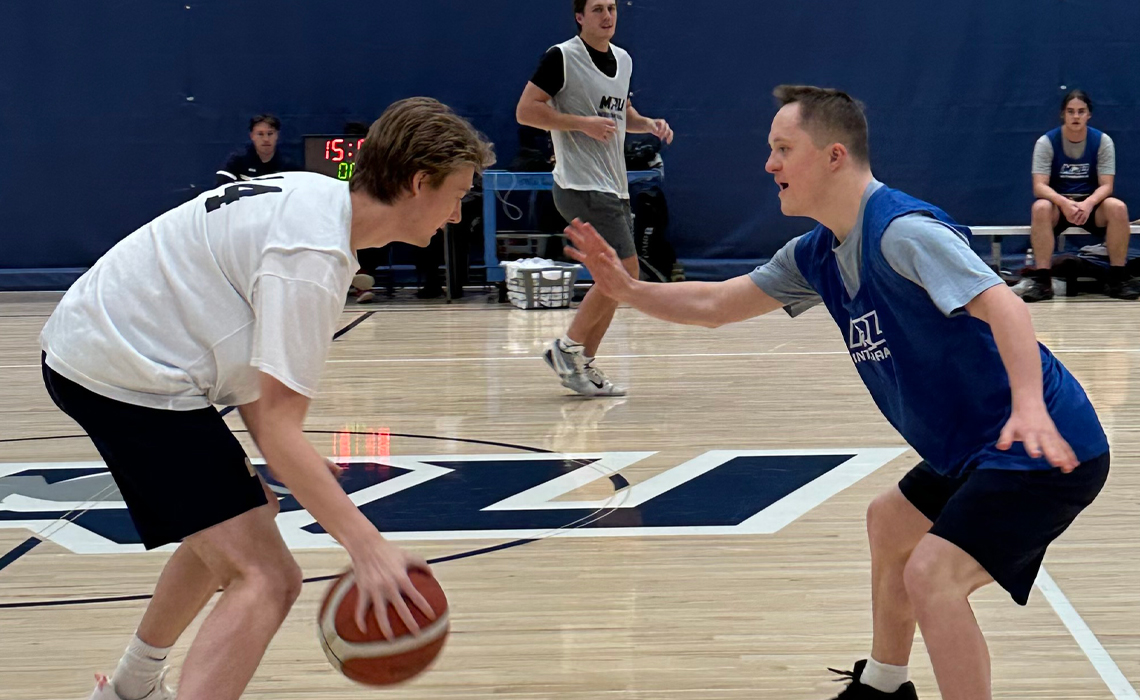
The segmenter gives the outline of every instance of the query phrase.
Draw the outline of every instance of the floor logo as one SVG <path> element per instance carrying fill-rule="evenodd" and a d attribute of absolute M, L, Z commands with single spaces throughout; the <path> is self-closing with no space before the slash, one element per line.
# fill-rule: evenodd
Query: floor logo
<path fill-rule="evenodd" d="M 359 457 L 341 458 L 347 468 L 341 483 L 353 501 L 386 536 L 394 540 L 448 540 L 541 537 L 554 533 L 571 537 L 771 534 L 904 452 L 904 447 L 842 450 L 714 450 L 631 485 L 621 471 L 651 456 L 652 452 Z M 101 463 L 0 464 L 0 527 L 28 529 L 77 553 L 102 553 L 144 551 L 110 475 Z M 338 546 L 281 484 L 267 479 L 280 500 L 279 526 L 288 545 L 294 549 Z M 602 478 L 613 483 L 613 495 L 599 500 L 567 500 L 566 495 Z M 155 469 L 163 468 L 161 456 L 155 456 Z M 253 462 L 268 478 L 262 462 Z"/>

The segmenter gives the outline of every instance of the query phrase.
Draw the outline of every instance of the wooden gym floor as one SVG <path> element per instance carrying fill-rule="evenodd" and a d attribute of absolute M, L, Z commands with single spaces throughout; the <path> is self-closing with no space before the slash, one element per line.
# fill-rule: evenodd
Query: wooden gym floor
<path fill-rule="evenodd" d="M 434 567 L 452 602 L 453 633 L 436 667 L 407 686 L 372 692 L 341 678 L 326 664 L 315 637 L 315 610 L 326 583 L 309 582 L 245 694 L 251 698 L 541 698 L 639 700 L 824 699 L 839 693 L 826 667 L 847 668 L 870 650 L 869 562 L 863 526 L 865 505 L 918 460 L 874 408 L 853 367 L 840 334 L 821 307 L 796 320 L 777 314 L 717 330 L 671 326 L 622 308 L 602 349 L 601 368 L 631 388 L 629 398 L 586 400 L 568 395 L 539 357 L 543 343 L 564 331 L 572 311 L 521 311 L 480 298 L 456 304 L 381 304 L 345 308 L 342 325 L 376 311 L 334 344 L 320 394 L 306 424 L 323 454 L 351 455 L 354 498 L 406 545 L 441 561 Z M 123 513 L 97 469 L 95 449 L 45 395 L 40 378 L 37 336 L 58 296 L 0 296 L 0 603 L 0 700 L 86 698 L 94 671 L 111 672 L 146 603 L 122 599 L 149 593 L 168 552 L 142 553 L 122 527 Z M 1039 335 L 1082 382 L 1099 411 L 1113 447 L 1113 471 L 1104 493 L 1049 552 L 1044 577 L 1024 610 L 994 586 L 975 594 L 974 604 L 993 656 L 995 698 L 1135 699 L 1140 672 L 1140 341 L 1139 304 L 1083 296 L 1032 306 Z M 299 513 L 284 513 L 279 520 L 308 578 L 336 573 L 348 560 Z M 920 637 L 911 664 L 921 698 L 939 696 Z M 177 668 L 197 625 L 176 646 L 172 661 Z"/>

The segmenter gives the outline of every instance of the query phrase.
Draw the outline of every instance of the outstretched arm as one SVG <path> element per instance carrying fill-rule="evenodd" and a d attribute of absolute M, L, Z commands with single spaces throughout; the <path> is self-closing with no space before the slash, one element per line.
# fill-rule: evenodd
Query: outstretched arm
<path fill-rule="evenodd" d="M 613 248 L 606 243 L 591 225 L 575 219 L 566 230 L 572 244 L 566 248 L 567 255 L 585 265 L 590 272 L 599 291 L 617 301 L 627 303 L 645 314 L 674 323 L 703 326 L 712 328 L 758 316 L 783 307 L 782 303 L 759 289 L 746 275 L 721 282 L 685 282 L 665 284 L 648 283 L 633 279 L 625 269 Z"/>

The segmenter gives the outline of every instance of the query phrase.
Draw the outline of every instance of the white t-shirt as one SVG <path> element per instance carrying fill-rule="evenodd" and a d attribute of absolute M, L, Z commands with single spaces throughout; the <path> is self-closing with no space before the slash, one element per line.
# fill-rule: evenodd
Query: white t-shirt
<path fill-rule="evenodd" d="M 313 397 L 350 283 L 358 265 L 350 246 L 351 205 L 347 183 L 318 174 L 292 171 L 219 187 L 165 213 L 120 241 L 69 289 L 41 332 L 41 345 L 52 370 L 96 393 L 130 404 L 169 410 L 194 410 L 214 404 L 241 405 L 259 398 L 259 370 L 270 374 L 295 391 Z"/>

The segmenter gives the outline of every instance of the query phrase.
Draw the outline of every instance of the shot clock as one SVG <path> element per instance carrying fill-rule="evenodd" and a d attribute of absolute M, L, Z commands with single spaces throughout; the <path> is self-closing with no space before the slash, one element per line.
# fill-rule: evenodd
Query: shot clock
<path fill-rule="evenodd" d="M 354 173 L 356 157 L 365 138 L 360 135 L 305 135 L 304 140 L 304 167 L 308 171 L 321 173 L 342 180 L 349 180 Z"/>

